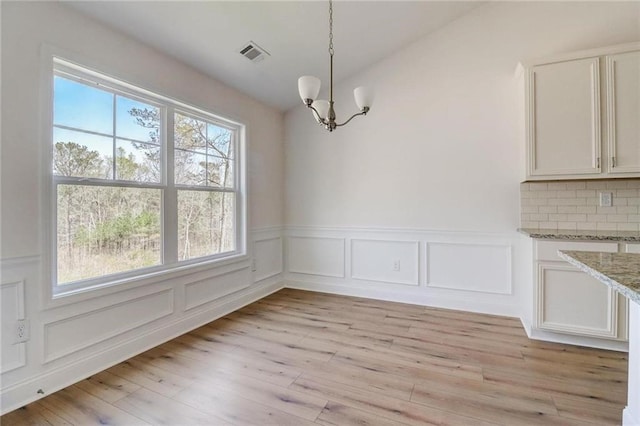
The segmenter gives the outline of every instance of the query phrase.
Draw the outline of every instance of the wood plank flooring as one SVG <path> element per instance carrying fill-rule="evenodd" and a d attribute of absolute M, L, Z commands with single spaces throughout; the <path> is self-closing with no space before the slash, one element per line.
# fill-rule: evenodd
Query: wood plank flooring
<path fill-rule="evenodd" d="M 441 424 L 464 425 L 556 425 L 619 424 L 626 401 L 627 355 L 620 353 L 529 340 L 517 319 L 285 289 L 231 314 L 0 418 L 2 425 L 319 425 L 418 425 Z"/>

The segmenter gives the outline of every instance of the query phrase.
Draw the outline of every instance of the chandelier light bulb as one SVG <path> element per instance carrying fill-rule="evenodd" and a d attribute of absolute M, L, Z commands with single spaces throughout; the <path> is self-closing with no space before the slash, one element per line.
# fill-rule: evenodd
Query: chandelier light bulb
<path fill-rule="evenodd" d="M 305 103 L 308 103 L 308 99 L 312 101 L 316 99 L 319 93 L 321 84 L 321 80 L 319 78 L 312 76 L 303 76 L 298 79 L 298 87 L 300 96 Z"/>
<path fill-rule="evenodd" d="M 313 102 L 312 106 L 316 109 L 318 116 L 316 119 L 319 123 L 321 119 L 327 119 L 328 117 L 329 108 L 330 106 L 329 101 L 325 100 L 317 100 Z"/>
<path fill-rule="evenodd" d="M 373 91 L 369 88 L 364 86 L 361 86 L 354 89 L 354 94 L 355 102 L 359 110 L 364 111 L 365 107 L 368 111 L 371 107 L 374 99 L 374 95 Z"/>

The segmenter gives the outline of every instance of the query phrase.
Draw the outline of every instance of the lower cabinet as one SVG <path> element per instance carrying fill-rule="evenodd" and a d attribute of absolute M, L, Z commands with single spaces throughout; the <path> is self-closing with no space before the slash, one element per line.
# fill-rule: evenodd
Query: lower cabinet
<path fill-rule="evenodd" d="M 574 267 L 558 257 L 557 250 L 572 250 L 610 252 L 618 252 L 618 243 L 592 243 L 536 241 L 535 250 L 536 261 L 535 276 L 535 302 L 534 311 L 535 327 L 541 330 L 583 336 L 623 341 L 627 341 L 627 299 L 609 287 Z"/>

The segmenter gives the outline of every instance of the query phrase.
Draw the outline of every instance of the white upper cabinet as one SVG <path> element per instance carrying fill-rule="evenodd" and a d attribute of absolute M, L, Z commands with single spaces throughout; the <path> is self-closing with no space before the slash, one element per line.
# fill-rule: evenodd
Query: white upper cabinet
<path fill-rule="evenodd" d="M 534 62 L 525 67 L 525 120 L 527 147 L 527 180 L 552 180 L 588 178 L 640 177 L 640 43 L 576 53 Z"/>
<path fill-rule="evenodd" d="M 530 101 L 530 139 L 530 175 L 535 176 L 600 174 L 600 128 L 599 61 L 597 57 L 584 59 L 533 66 L 530 71 L 531 96 Z"/>
<path fill-rule="evenodd" d="M 637 51 L 606 56 L 607 111 L 607 138 L 609 155 L 608 172 L 612 174 L 640 173 L 640 51 Z"/>

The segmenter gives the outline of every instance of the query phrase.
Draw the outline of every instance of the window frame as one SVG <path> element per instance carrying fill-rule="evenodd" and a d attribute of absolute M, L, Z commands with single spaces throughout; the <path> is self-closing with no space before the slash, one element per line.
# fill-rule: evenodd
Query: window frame
<path fill-rule="evenodd" d="M 49 243 L 48 282 L 47 300 L 51 301 L 61 297 L 117 285 L 132 283 L 175 271 L 190 270 L 224 264 L 231 260 L 247 258 L 247 223 L 246 156 L 246 126 L 241 123 L 128 83 L 123 80 L 75 63 L 57 54 L 51 54 L 46 74 L 50 90 L 47 105 L 43 107 L 48 119 L 44 125 L 47 145 L 45 166 L 47 171 L 49 206 L 45 221 Z M 159 182 L 142 182 L 116 179 L 115 172 L 112 179 L 108 179 L 62 176 L 53 174 L 54 129 L 67 127 L 54 125 L 55 88 L 53 83 L 56 75 L 78 83 L 96 87 L 114 95 L 114 113 L 116 109 L 116 96 L 118 95 L 160 108 L 160 164 L 161 174 Z M 152 266 L 125 271 L 59 284 L 57 278 L 58 267 L 57 218 L 57 190 L 60 185 L 84 185 L 88 186 L 157 189 L 161 191 L 160 244 L 160 264 Z M 174 141 L 174 113 L 182 114 L 231 131 L 233 148 L 232 164 L 233 172 L 233 187 L 197 186 L 175 184 Z M 180 261 L 178 257 L 178 215 L 177 194 L 179 190 L 190 190 L 233 193 L 235 201 L 232 219 L 235 246 L 233 250 Z M 86 133 L 112 137 L 114 145 L 118 139 L 136 141 L 128 138 L 120 138 L 115 134 L 116 118 L 115 113 L 113 119 L 114 135 L 109 135 L 77 129 Z M 114 159 L 114 173 L 116 168 Z"/>

